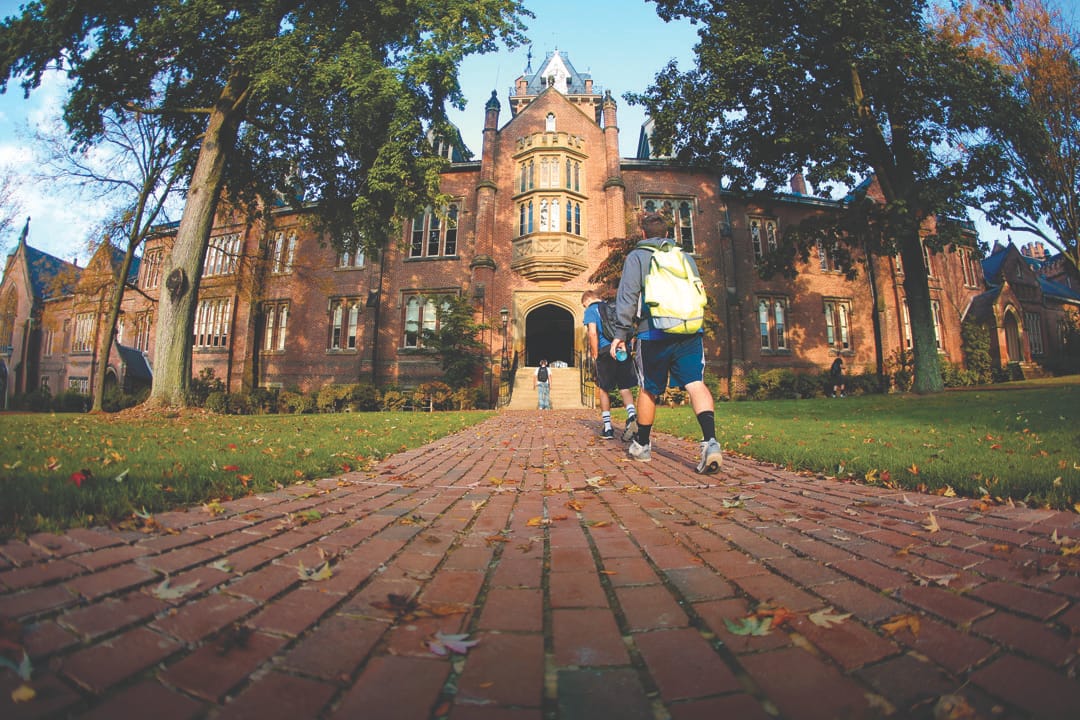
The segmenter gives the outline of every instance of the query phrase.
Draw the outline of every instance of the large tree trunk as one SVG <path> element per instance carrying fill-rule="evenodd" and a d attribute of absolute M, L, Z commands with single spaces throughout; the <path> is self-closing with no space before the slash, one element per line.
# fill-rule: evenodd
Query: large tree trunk
<path fill-rule="evenodd" d="M 165 281 L 159 301 L 152 387 L 149 402 L 163 406 L 182 407 L 188 404 L 191 379 L 193 330 L 200 278 L 219 199 L 224 185 L 226 165 L 235 147 L 248 82 L 245 77 L 235 74 L 228 81 L 210 115 L 192 177 L 174 246 L 165 263 Z"/>
<path fill-rule="evenodd" d="M 914 377 L 913 391 L 922 394 L 941 392 L 944 388 L 938 356 L 935 328 L 928 283 L 928 272 L 917 230 L 900 240 L 900 249 L 904 272 L 904 290 L 909 313 L 913 347 Z"/>

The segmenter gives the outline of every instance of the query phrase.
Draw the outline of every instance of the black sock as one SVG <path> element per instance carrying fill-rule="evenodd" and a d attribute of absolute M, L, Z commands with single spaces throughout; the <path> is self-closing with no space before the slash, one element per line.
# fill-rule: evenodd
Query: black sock
<path fill-rule="evenodd" d="M 650 441 L 651 429 L 652 425 L 643 425 L 639 423 L 636 438 L 639 445 L 648 445 Z"/>
<path fill-rule="evenodd" d="M 707 441 L 711 439 L 715 438 L 715 424 L 714 411 L 709 410 L 697 414 L 697 419 L 701 428 L 703 436 L 703 441 Z"/>

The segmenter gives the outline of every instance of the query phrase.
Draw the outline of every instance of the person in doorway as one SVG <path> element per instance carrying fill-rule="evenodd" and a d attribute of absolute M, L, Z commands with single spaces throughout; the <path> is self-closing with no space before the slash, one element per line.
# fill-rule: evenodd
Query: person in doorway
<path fill-rule="evenodd" d="M 832 396 L 841 398 L 845 397 L 845 393 L 846 385 L 843 373 L 844 371 L 842 358 L 838 357 L 833 361 L 829 371 L 829 377 L 832 388 Z"/>
<path fill-rule="evenodd" d="M 629 443 L 638 427 L 632 389 L 637 387 L 636 372 L 630 357 L 620 361 L 609 354 L 611 341 L 606 335 L 602 307 L 607 301 L 595 290 L 586 290 L 580 300 L 585 309 L 583 324 L 586 328 L 589 356 L 594 361 L 596 380 L 600 393 L 601 418 L 603 423 L 601 438 L 614 439 L 614 429 L 611 422 L 611 401 L 609 393 L 617 387 L 627 412 L 627 418 L 621 438 Z"/>
<path fill-rule="evenodd" d="M 533 385 L 538 394 L 538 408 L 542 410 L 550 410 L 552 406 L 550 393 L 551 387 L 551 372 L 548 366 L 548 360 L 545 358 L 540 360 L 539 365 L 534 373 Z"/>
<path fill-rule="evenodd" d="M 722 450 L 715 436 L 714 399 L 703 378 L 705 364 L 702 333 L 686 334 L 672 334 L 656 328 L 651 322 L 648 309 L 641 300 L 654 249 L 673 241 L 666 237 L 669 223 L 659 213 L 644 213 L 639 222 L 645 237 L 625 258 L 616 300 L 616 338 L 611 342 L 610 353 L 613 357 L 636 337 L 635 363 L 640 387 L 637 410 L 638 429 L 628 448 L 629 457 L 639 461 L 651 461 L 651 432 L 655 417 L 656 399 L 668 386 L 685 388 L 701 429 L 700 457 L 695 469 L 700 474 L 719 472 L 722 464 Z M 692 256 L 686 255 L 693 274 L 700 276 Z"/>

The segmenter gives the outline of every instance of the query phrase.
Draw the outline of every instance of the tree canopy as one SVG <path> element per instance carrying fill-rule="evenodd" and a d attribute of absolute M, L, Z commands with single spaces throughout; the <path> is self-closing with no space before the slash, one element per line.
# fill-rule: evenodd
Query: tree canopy
<path fill-rule="evenodd" d="M 521 41 L 520 16 L 528 14 L 517 0 L 425 0 L 419 3 L 390 0 L 251 0 L 224 4 L 211 0 L 36 0 L 0 24 L 0 90 L 17 77 L 27 93 L 39 85 L 46 71 L 64 70 L 72 80 L 64 116 L 74 142 L 92 144 L 101 137 L 105 111 L 135 111 L 158 116 L 176 138 L 185 139 L 199 152 L 186 186 L 187 201 L 166 267 L 170 290 L 159 301 L 152 400 L 160 404 L 186 404 L 191 375 L 191 339 L 200 274 L 218 202 L 225 191 L 248 200 L 320 203 L 318 217 L 333 244 L 379 246 L 392 235 L 395 218 L 408 217 L 437 197 L 440 161 L 427 142 L 428 134 L 446 132 L 445 103 L 463 104 L 456 71 L 465 56 Z"/>
<path fill-rule="evenodd" d="M 997 181 L 1003 169 L 996 144 L 972 145 L 969 139 L 1009 110 L 1002 79 L 995 65 L 939 37 L 930 27 L 927 1 L 915 0 L 656 0 L 659 15 L 666 20 L 684 17 L 700 25 L 695 68 L 685 71 L 670 63 L 644 93 L 628 96 L 631 102 L 644 104 L 655 122 L 654 146 L 672 151 L 677 158 L 716 168 L 732 191 L 769 191 L 782 185 L 796 172 L 803 172 L 818 193 L 828 197 L 837 186 L 852 188 L 873 175 L 883 195 L 875 220 L 880 247 L 869 250 L 900 254 L 905 269 L 904 286 L 911 317 L 917 392 L 935 392 L 942 388 L 922 243 L 941 244 L 959 240 L 959 234 L 927 235 L 928 220 L 935 217 L 964 218 L 980 187 Z"/>
<path fill-rule="evenodd" d="M 1011 128 L 997 128 L 997 136 L 1012 169 L 1007 182 L 985 196 L 989 218 L 1007 229 L 1040 237 L 1068 258 L 1076 267 L 1080 267 L 1080 77 L 1080 34 L 1060 12 L 1041 0 L 1013 0 L 1008 3 L 985 0 L 965 0 L 938 15 L 939 30 L 945 38 L 982 52 L 1005 71 L 1012 83 L 1012 91 L 1025 110 L 1020 122 Z"/>

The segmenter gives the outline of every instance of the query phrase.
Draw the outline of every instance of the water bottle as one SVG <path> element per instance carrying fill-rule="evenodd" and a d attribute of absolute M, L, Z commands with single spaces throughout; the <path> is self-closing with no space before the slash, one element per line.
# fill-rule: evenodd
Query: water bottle
<path fill-rule="evenodd" d="M 617 350 L 615 356 L 616 360 L 619 362 L 625 361 L 628 358 L 628 354 L 624 346 L 620 346 Z"/>

